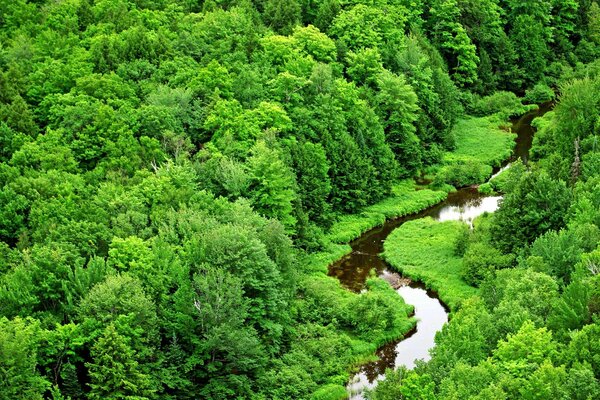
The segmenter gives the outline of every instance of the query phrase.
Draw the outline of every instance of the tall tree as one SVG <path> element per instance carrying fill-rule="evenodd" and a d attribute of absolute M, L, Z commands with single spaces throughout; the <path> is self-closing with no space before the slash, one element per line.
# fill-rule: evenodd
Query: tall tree
<path fill-rule="evenodd" d="M 154 397 L 150 379 L 140 371 L 134 352 L 127 343 L 127 338 L 119 334 L 113 324 L 109 324 L 105 329 L 102 335 L 91 349 L 92 361 L 86 364 L 91 380 L 89 398 L 93 400 L 97 400 L 109 398 L 117 400 L 128 400 L 133 399 L 144 400 Z"/>
<path fill-rule="evenodd" d="M 431 4 L 430 13 L 430 17 L 428 22 L 431 32 L 433 42 L 440 50 L 446 59 L 454 80 L 460 87 L 468 87 L 476 81 L 477 77 L 477 66 L 480 60 L 478 58 L 475 45 L 473 44 L 460 20 L 460 11 L 457 0 L 433 0 Z"/>

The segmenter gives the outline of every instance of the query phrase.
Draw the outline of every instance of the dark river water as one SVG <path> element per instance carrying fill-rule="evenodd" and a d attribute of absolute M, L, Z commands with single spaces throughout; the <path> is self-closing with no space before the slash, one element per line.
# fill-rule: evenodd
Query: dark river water
<path fill-rule="evenodd" d="M 390 281 L 395 275 L 379 255 L 383 252 L 383 242 L 392 231 L 407 221 L 428 217 L 441 221 L 458 220 L 471 224 L 474 218 L 486 212 L 493 212 L 498 208 L 499 196 L 484 196 L 478 193 L 476 188 L 464 188 L 449 194 L 446 201 L 416 214 L 387 221 L 383 226 L 370 230 L 351 243 L 352 253 L 330 266 L 328 275 L 337 277 L 344 286 L 357 293 L 364 289 L 365 282 L 373 270 L 376 275 Z M 377 381 L 383 378 L 386 369 L 402 366 L 413 369 L 416 360 L 429 360 L 429 351 L 435 344 L 434 339 L 436 334 L 448 320 L 448 309 L 439 299 L 435 293 L 426 289 L 423 285 L 417 282 L 413 282 L 396 290 L 406 303 L 414 306 L 414 313 L 417 323 L 416 327 L 403 338 L 385 345 L 377 351 L 378 360 L 364 365 L 360 369 L 352 378 L 347 386 L 350 399 L 355 400 L 363 399 L 362 393 L 364 389 L 374 387 Z M 534 130 L 530 125 L 532 120 L 550 109 L 550 105 L 543 105 L 538 109 L 512 121 L 512 131 L 518 135 L 512 161 L 521 158 L 526 164 L 533 139 Z"/>

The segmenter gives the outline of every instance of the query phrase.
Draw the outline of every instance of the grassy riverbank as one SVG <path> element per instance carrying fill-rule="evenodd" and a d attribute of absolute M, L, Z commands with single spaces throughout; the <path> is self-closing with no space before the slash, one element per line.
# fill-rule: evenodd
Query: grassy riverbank
<path fill-rule="evenodd" d="M 454 254 L 454 243 L 461 231 L 463 223 L 454 221 L 438 222 L 430 218 L 426 218 L 407 222 L 390 234 L 384 245 L 384 257 L 393 268 L 412 279 L 420 281 L 438 293 L 442 301 L 454 310 L 467 298 L 477 293 L 477 289 L 470 286 L 461 279 L 462 265 L 462 258 Z"/>
<path fill-rule="evenodd" d="M 500 166 L 502 162 L 508 159 L 512 154 L 515 145 L 514 141 L 517 135 L 499 127 L 499 122 L 496 117 L 469 117 L 458 121 L 453 130 L 456 141 L 456 150 L 446 153 L 444 157 L 444 162 L 451 163 L 473 161 L 494 167 Z"/>
<path fill-rule="evenodd" d="M 329 230 L 328 239 L 335 243 L 347 243 L 359 237 L 368 230 L 384 224 L 386 220 L 417 213 L 434 205 L 446 199 L 447 193 L 443 191 L 436 191 L 428 189 L 416 190 L 414 181 L 404 181 L 394 186 L 391 196 L 371 206 L 367 207 L 360 213 L 341 217 Z"/>
<path fill-rule="evenodd" d="M 433 170 L 435 177 L 434 182 L 439 185 L 448 184 L 459 187 L 483 183 L 491 176 L 493 167 L 497 167 L 511 156 L 514 148 L 516 135 L 501 128 L 497 116 L 489 117 L 469 117 L 458 121 L 453 130 L 453 134 L 456 140 L 456 148 L 452 151 L 444 154 L 442 165 Z"/>
<path fill-rule="evenodd" d="M 306 321 L 329 321 L 327 332 L 319 332 L 317 337 L 303 335 L 302 343 L 296 350 L 316 360 L 317 375 L 327 376 L 315 397 L 332 399 L 344 395 L 349 365 L 358 365 L 373 359 L 376 349 L 385 343 L 403 336 L 414 326 L 414 319 L 408 317 L 412 309 L 386 282 L 378 278 L 368 279 L 366 292 L 359 294 L 346 290 L 337 279 L 327 276 L 328 266 L 351 252 L 350 242 L 369 230 L 382 225 L 389 219 L 417 213 L 445 200 L 448 194 L 442 190 L 419 189 L 411 179 L 395 185 L 391 196 L 378 203 L 365 208 L 359 213 L 340 217 L 325 235 L 322 251 L 304 255 L 301 263 L 309 274 L 303 276 L 301 300 L 296 303 L 297 311 L 306 317 Z M 463 260 L 453 254 L 454 239 L 460 231 L 460 222 L 439 223 L 426 219 L 407 223 L 395 231 L 386 242 L 386 259 L 395 267 L 411 278 L 422 281 L 438 293 L 443 301 L 454 310 L 466 298 L 476 293 L 475 289 L 464 283 L 460 277 Z M 445 155 L 444 164 L 437 172 L 443 174 L 460 165 L 475 166 L 485 171 L 484 180 L 491 174 L 492 166 L 509 157 L 514 145 L 514 135 L 498 128 L 496 122 L 489 118 L 469 118 L 459 122 L 455 130 L 457 149 Z M 327 356 L 309 352 L 320 347 Z M 347 349 L 340 353 L 334 353 L 342 343 Z M 327 367 L 319 364 L 327 362 Z M 308 329 L 302 325 L 299 329 Z"/>
<path fill-rule="evenodd" d="M 298 326 L 299 338 L 294 345 L 294 352 L 299 355 L 298 359 L 309 359 L 314 361 L 314 376 L 322 379 L 320 388 L 312 397 L 327 399 L 346 398 L 345 385 L 349 377 L 348 366 L 357 366 L 374 359 L 376 350 L 386 343 L 401 337 L 411 330 L 416 322 L 410 315 L 413 311 L 388 283 L 378 278 L 367 279 L 367 292 L 359 294 L 345 289 L 336 278 L 327 276 L 328 266 L 352 251 L 348 242 L 361 236 L 364 232 L 381 225 L 388 219 L 416 213 L 442 201 L 447 197 L 446 191 L 418 190 L 413 181 L 403 181 L 395 186 L 391 196 L 378 203 L 364 209 L 361 213 L 341 217 L 331 228 L 324 238 L 326 243 L 322 251 L 303 255 L 300 263 L 308 273 L 302 275 L 300 286 L 302 294 L 294 305 L 299 320 L 305 320 L 307 324 Z M 327 329 L 317 328 L 313 321 L 320 321 Z M 293 370 L 293 363 L 291 358 L 290 363 L 282 368 Z"/>

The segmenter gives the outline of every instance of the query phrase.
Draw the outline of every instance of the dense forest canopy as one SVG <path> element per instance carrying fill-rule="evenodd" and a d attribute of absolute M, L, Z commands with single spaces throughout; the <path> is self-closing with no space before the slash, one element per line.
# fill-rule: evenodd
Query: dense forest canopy
<path fill-rule="evenodd" d="M 0 0 L 0 398 L 42 399 L 338 399 L 351 367 L 382 343 L 411 329 L 410 308 L 382 280 L 371 279 L 363 295 L 348 292 L 322 271 L 337 256 L 328 231 L 337 220 L 388 198 L 401 180 L 431 174 L 436 188 L 481 183 L 489 166 L 472 161 L 439 167 L 457 146 L 456 123 L 467 115 L 505 119 L 523 112 L 523 105 L 558 99 L 554 110 L 535 122 L 537 129 L 530 166 L 514 168 L 500 211 L 460 237 L 466 282 L 479 288 L 478 296 L 464 303 L 440 335 L 430 363 L 394 373 L 371 396 L 378 399 L 599 398 L 600 379 L 600 154 L 597 141 L 600 125 L 600 4 L 590 0 L 206 0 Z"/>

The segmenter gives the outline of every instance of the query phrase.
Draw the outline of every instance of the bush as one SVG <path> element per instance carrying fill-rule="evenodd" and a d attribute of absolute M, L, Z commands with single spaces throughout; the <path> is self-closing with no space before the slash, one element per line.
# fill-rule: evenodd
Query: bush
<path fill-rule="evenodd" d="M 323 387 L 318 390 L 311 396 L 311 400 L 342 400 L 347 398 L 347 394 L 346 390 L 343 386 L 339 385 L 330 384 Z"/>
<path fill-rule="evenodd" d="M 514 260 L 514 255 L 503 255 L 500 251 L 489 245 L 484 243 L 473 243 L 467 250 L 464 255 L 463 262 L 463 279 L 468 283 L 472 285 L 477 286 L 487 277 L 492 274 L 496 270 L 510 267 Z"/>
<path fill-rule="evenodd" d="M 460 232 L 455 238 L 454 245 L 454 254 L 459 257 L 463 257 L 467 249 L 468 249 L 470 240 L 472 236 L 472 232 L 467 225 L 463 225 Z"/>
<path fill-rule="evenodd" d="M 520 99 L 512 92 L 499 91 L 489 96 L 483 97 L 474 101 L 471 106 L 470 112 L 477 116 L 487 116 L 495 114 L 500 114 L 502 119 L 506 119 L 512 116 L 523 114 L 528 111 L 529 108 L 523 105 Z"/>
<path fill-rule="evenodd" d="M 494 190 L 492 186 L 489 182 L 483 184 L 478 187 L 478 192 L 485 195 L 489 195 L 494 193 Z"/>
<path fill-rule="evenodd" d="M 448 184 L 457 187 L 463 187 L 480 183 L 485 181 L 492 173 L 492 167 L 477 161 L 462 161 L 444 167 L 437 175 L 434 182 L 435 185 Z"/>
<path fill-rule="evenodd" d="M 532 89 L 526 91 L 526 94 L 523 100 L 527 103 L 533 104 L 537 104 L 544 103 L 554 100 L 555 96 L 554 92 L 551 88 L 544 84 L 539 84 L 535 85 Z"/>

